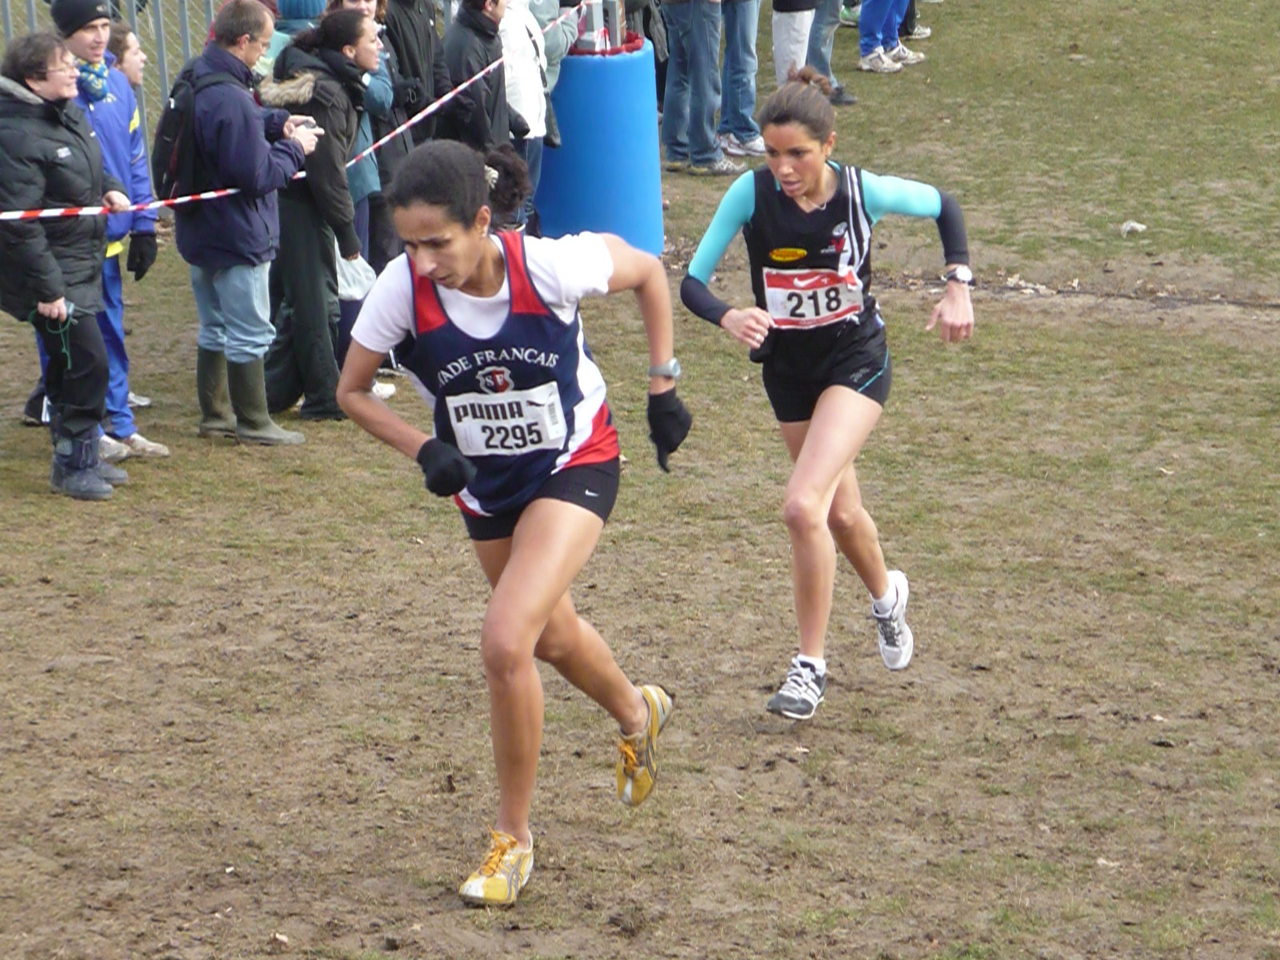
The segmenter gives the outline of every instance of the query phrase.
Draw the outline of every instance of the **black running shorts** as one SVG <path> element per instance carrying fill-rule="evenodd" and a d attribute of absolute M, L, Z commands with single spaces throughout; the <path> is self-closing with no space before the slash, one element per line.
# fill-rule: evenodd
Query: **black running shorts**
<path fill-rule="evenodd" d="M 891 365 L 883 326 L 867 337 L 856 325 L 848 324 L 834 343 L 821 352 L 787 348 L 788 333 L 778 337 L 779 344 L 763 361 L 762 380 L 778 422 L 803 422 L 811 419 L 819 397 L 828 388 L 836 385 L 847 387 L 884 406 L 888 398 L 891 382 Z"/>
<path fill-rule="evenodd" d="M 528 503 L 538 499 L 557 499 L 585 508 L 606 522 L 615 504 L 620 482 L 620 461 L 615 458 L 608 461 L 570 467 L 553 474 L 545 481 Z M 488 516 L 477 516 L 463 512 L 463 517 L 470 539 L 477 541 L 505 539 L 512 536 L 520 516 L 529 503 L 504 513 Z"/>

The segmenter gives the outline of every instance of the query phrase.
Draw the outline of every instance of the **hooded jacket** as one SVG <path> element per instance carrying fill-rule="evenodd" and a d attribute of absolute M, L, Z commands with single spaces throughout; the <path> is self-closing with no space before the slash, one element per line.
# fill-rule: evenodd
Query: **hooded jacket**
<path fill-rule="evenodd" d="M 192 66 L 194 80 L 215 72 L 229 73 L 237 82 L 210 86 L 195 98 L 194 115 L 195 141 L 214 188 L 237 187 L 242 193 L 212 201 L 181 205 L 175 208 L 176 241 L 180 253 L 186 262 L 209 270 L 241 265 L 253 266 L 274 260 L 279 242 L 277 191 L 283 188 L 302 165 L 304 156 L 300 143 L 279 137 L 288 114 L 283 111 L 264 112 L 251 93 L 253 74 L 243 62 L 212 42 Z"/>
<path fill-rule="evenodd" d="M 355 212 L 346 172 L 346 162 L 352 155 L 359 124 L 358 106 L 363 109 L 359 68 L 335 51 L 307 52 L 292 44 L 282 51 L 276 61 L 274 77 L 259 85 L 259 95 L 264 105 L 312 117 L 324 133 L 305 162 L 306 179 L 290 182 L 284 195 L 292 200 L 314 204 L 336 235 L 341 257 L 348 258 L 362 251 L 354 223 Z"/>
<path fill-rule="evenodd" d="M 100 205 L 105 191 L 125 191 L 124 185 L 104 172 L 101 151 L 93 129 L 81 111 L 68 101 L 45 101 L 24 85 L 0 76 L 0 210 L 19 210 Z M 91 319 L 102 307 L 101 278 L 106 232 L 105 219 L 97 216 L 0 222 L 0 308 L 24 321 L 39 302 L 50 303 L 63 296 Z"/>

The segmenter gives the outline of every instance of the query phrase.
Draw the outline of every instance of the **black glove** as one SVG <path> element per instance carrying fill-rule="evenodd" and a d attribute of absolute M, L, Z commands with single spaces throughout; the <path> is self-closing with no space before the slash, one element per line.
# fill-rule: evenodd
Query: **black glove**
<path fill-rule="evenodd" d="M 396 81 L 393 85 L 393 105 L 397 107 L 414 108 L 423 101 L 425 93 L 425 84 L 420 80 L 413 77 Z"/>
<path fill-rule="evenodd" d="M 654 443 L 660 468 L 665 472 L 670 472 L 667 464 L 669 455 L 677 449 L 688 434 L 692 423 L 692 416 L 677 396 L 675 388 L 662 393 L 649 395 L 647 413 L 650 430 L 650 438 Z"/>
<path fill-rule="evenodd" d="M 424 474 L 426 489 L 438 496 L 451 496 L 461 491 L 476 475 L 476 467 L 455 447 L 437 438 L 431 438 L 423 444 L 415 457 Z"/>
<path fill-rule="evenodd" d="M 157 244 L 156 235 L 150 232 L 144 233 L 135 232 L 130 235 L 130 240 L 126 266 L 127 271 L 132 272 L 135 281 L 141 281 L 157 259 Z"/>
<path fill-rule="evenodd" d="M 522 115 L 514 109 L 509 109 L 509 130 L 512 141 L 517 141 L 527 138 L 531 129 L 528 123 Z"/>

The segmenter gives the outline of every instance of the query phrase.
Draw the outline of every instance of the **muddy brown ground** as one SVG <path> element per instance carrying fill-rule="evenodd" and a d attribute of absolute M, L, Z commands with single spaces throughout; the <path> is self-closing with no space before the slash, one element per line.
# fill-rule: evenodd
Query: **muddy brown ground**
<path fill-rule="evenodd" d="M 495 795 L 476 638 L 486 592 L 452 509 L 425 494 L 412 466 L 346 424 L 308 425 L 303 448 L 271 451 L 197 440 L 190 368 L 191 324 L 178 270 L 167 293 L 131 287 L 136 387 L 157 397 L 143 429 L 175 448 L 170 462 L 131 465 L 131 483 L 109 504 L 74 504 L 44 491 L 48 439 L 15 421 L 35 364 L 25 330 L 0 326 L 0 484 L 4 505 L 0 590 L 0 954 L 11 958 L 472 957 L 1280 957 L 1276 687 L 1279 678 L 1276 315 L 1268 309 L 991 289 L 978 295 L 979 338 L 963 351 L 947 351 L 920 330 L 932 297 L 908 270 L 885 290 L 896 368 L 890 408 L 861 461 L 862 484 L 891 560 L 910 574 L 917 659 L 902 676 L 882 669 L 862 592 L 842 565 L 829 651 L 834 686 L 813 722 L 793 725 L 762 711 L 794 647 L 786 539 L 777 508 L 788 468 L 753 367 L 708 325 L 681 319 L 682 390 L 698 420 L 669 477 L 656 471 L 644 434 L 639 322 L 624 304 L 588 311 L 588 331 L 609 380 L 628 463 L 619 506 L 574 595 L 635 679 L 664 682 L 678 695 L 655 795 L 637 811 L 616 802 L 608 719 L 546 671 L 547 721 L 534 821 L 537 869 L 518 907 L 502 913 L 465 909 L 453 891 L 481 854 Z M 403 380 L 396 409 L 421 416 Z"/>

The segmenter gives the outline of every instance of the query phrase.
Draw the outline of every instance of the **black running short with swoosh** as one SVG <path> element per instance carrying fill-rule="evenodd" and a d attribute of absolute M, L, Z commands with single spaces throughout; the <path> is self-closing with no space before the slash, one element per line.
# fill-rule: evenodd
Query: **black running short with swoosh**
<path fill-rule="evenodd" d="M 540 499 L 554 499 L 581 506 L 606 522 L 615 504 L 620 482 L 620 461 L 616 458 L 607 461 L 568 467 L 550 475 L 530 501 L 517 509 L 489 516 L 462 513 L 469 537 L 475 541 L 499 540 L 512 536 L 522 512 L 534 501 Z"/>
<path fill-rule="evenodd" d="M 884 327 L 876 319 L 876 325 L 869 335 L 863 326 L 850 322 L 805 332 L 793 331 L 771 338 L 774 342 L 770 351 L 763 359 L 762 380 L 778 422 L 803 422 L 811 419 L 819 397 L 827 389 L 834 386 L 846 387 L 884 406 L 888 398 L 892 374 Z"/>

